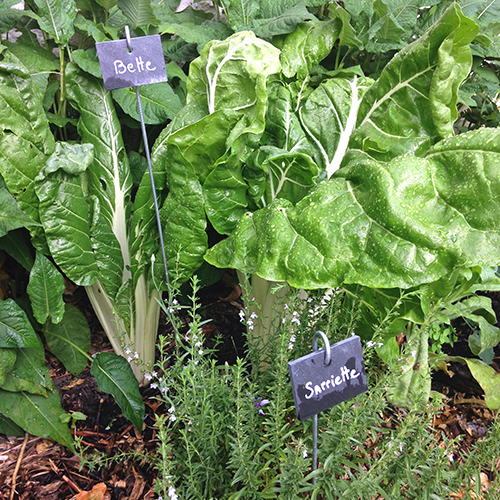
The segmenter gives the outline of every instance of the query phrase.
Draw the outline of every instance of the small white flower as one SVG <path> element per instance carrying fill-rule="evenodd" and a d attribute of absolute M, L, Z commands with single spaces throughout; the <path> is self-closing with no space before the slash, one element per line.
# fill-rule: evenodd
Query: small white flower
<path fill-rule="evenodd" d="M 369 341 L 366 343 L 366 347 L 369 348 L 371 348 L 375 346 L 375 342 L 373 341 Z"/>
<path fill-rule="evenodd" d="M 130 356 L 129 357 L 128 355 L 127 360 L 129 363 L 131 362 L 133 358 Z"/>
<path fill-rule="evenodd" d="M 178 499 L 178 495 L 177 495 L 174 487 L 172 486 L 170 486 L 168 492 L 168 494 L 171 500 L 176 500 Z"/>
<path fill-rule="evenodd" d="M 289 308 L 288 304 L 284 304 L 284 310 L 287 310 Z"/>
<path fill-rule="evenodd" d="M 403 443 L 400 443 L 399 445 L 399 449 L 401 453 L 405 450 L 404 449 Z"/>
<path fill-rule="evenodd" d="M 286 322 L 286 317 L 283 317 L 282 320 L 282 324 L 285 324 Z"/>
<path fill-rule="evenodd" d="M 152 372 L 152 377 L 157 377 L 158 375 L 159 374 L 155 371 Z"/>
<path fill-rule="evenodd" d="M 412 350 L 411 353 L 412 357 L 415 357 L 417 352 L 416 350 Z"/>
<path fill-rule="evenodd" d="M 455 453 L 450 453 L 448 456 L 448 458 L 450 462 L 454 462 L 455 459 L 454 454 Z"/>
<path fill-rule="evenodd" d="M 244 310 L 240 310 L 239 313 L 240 322 L 244 322 L 245 320 L 245 314 Z"/>
<path fill-rule="evenodd" d="M 152 389 L 157 389 L 157 387 L 158 387 L 156 383 L 151 383 L 150 386 Z"/>
<path fill-rule="evenodd" d="M 176 414 L 172 414 L 169 418 L 169 419 L 171 422 L 175 422 L 177 419 L 175 415 Z"/>
<path fill-rule="evenodd" d="M 195 343 L 195 347 L 201 347 L 203 345 L 201 341 L 199 341 Z"/>
<path fill-rule="evenodd" d="M 177 306 L 179 305 L 179 302 L 175 299 L 173 299 L 172 304 L 172 305 Z"/>
<path fill-rule="evenodd" d="M 161 390 L 162 393 L 165 394 L 169 391 L 169 388 L 165 386 L 166 387 L 162 387 Z"/>
<path fill-rule="evenodd" d="M 139 353 L 137 352 L 134 353 L 134 358 L 137 359 L 139 359 Z"/>
<path fill-rule="evenodd" d="M 201 348 L 198 352 L 198 353 L 200 356 L 203 355 L 204 352 Z"/>
<path fill-rule="evenodd" d="M 307 450 L 304 449 L 302 453 L 302 455 L 304 459 L 308 457 L 308 455 Z"/>
<path fill-rule="evenodd" d="M 130 348 L 126 348 L 125 353 L 128 355 L 130 355 L 132 352 Z"/>
<path fill-rule="evenodd" d="M 258 317 L 258 315 L 254 312 L 252 312 L 250 316 L 250 318 L 251 320 L 259 318 Z"/>
<path fill-rule="evenodd" d="M 174 413 L 175 411 L 175 407 L 172 405 L 168 410 L 169 413 Z"/>
<path fill-rule="evenodd" d="M 148 373 L 147 372 L 144 376 L 144 378 L 148 381 L 152 380 L 152 375 Z"/>

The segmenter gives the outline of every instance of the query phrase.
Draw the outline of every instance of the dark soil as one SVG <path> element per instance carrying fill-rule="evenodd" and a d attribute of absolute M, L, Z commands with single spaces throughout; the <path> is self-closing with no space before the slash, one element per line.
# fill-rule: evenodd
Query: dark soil
<path fill-rule="evenodd" d="M 79 459 L 68 450 L 54 442 L 33 436 L 17 437 L 0 436 L 0 499 L 5 499 L 90 500 L 87 494 L 93 488 L 102 488 L 101 493 L 93 498 L 111 500 L 136 500 L 153 498 L 155 471 L 147 457 L 154 457 L 157 442 L 154 424 L 155 414 L 166 411 L 155 398 L 158 393 L 150 388 L 142 389 L 147 415 L 141 434 L 123 417 L 112 396 L 100 391 L 88 368 L 76 378 L 68 373 L 55 357 L 48 353 L 47 360 L 55 383 L 60 393 L 63 407 L 68 412 L 83 412 L 88 420 L 77 422 L 74 433 L 88 452 L 99 452 L 108 457 L 119 457 L 131 451 L 141 452 L 146 458 L 111 461 L 106 466 L 93 470 L 86 467 L 80 470 Z M 471 376 L 466 366 L 456 363 L 451 366 L 452 377 L 441 372 L 434 374 L 433 389 L 445 394 L 449 399 L 442 412 L 435 420 L 435 428 L 451 437 L 463 435 L 464 450 L 483 437 L 493 416 L 483 403 L 483 391 Z M 234 363 L 238 357 L 245 356 L 243 326 L 239 320 L 241 301 L 238 292 L 226 278 L 200 292 L 202 319 L 212 319 L 204 330 L 206 347 L 215 347 L 218 363 Z M 68 301 L 75 304 L 86 314 L 92 333 L 91 353 L 112 350 L 94 314 L 83 289 L 76 288 L 66 296 Z M 466 324 L 456 323 L 457 339 L 450 353 L 458 355 L 471 355 L 466 341 L 471 331 Z M 495 307 L 500 318 L 500 302 L 498 294 L 492 294 Z M 497 351 L 493 366 L 499 373 L 500 353 Z M 166 330 L 167 326 L 162 318 L 161 327 Z"/>

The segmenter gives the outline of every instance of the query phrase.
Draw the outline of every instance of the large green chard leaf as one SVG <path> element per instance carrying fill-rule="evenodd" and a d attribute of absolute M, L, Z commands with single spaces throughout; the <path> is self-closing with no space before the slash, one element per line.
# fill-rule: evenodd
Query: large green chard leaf
<path fill-rule="evenodd" d="M 295 30 L 285 39 L 281 54 L 281 60 L 283 68 L 283 74 L 288 78 L 293 78 L 296 74 L 298 78 L 305 78 L 309 73 L 312 68 L 330 54 L 334 43 L 339 34 L 340 28 L 340 24 L 332 20 L 322 22 L 314 21 L 299 24 Z"/>
<path fill-rule="evenodd" d="M 304 105 L 299 108 L 299 115 L 302 126 L 315 146 L 317 162 L 326 172 L 329 179 L 339 168 L 347 150 L 352 136 L 355 131 L 357 117 L 363 96 L 373 81 L 367 78 L 356 78 L 349 80 L 339 78 L 328 80 L 311 93 Z"/>
<path fill-rule="evenodd" d="M 144 414 L 144 403 L 142 397 L 136 384 L 133 383 L 133 378 L 130 366 L 124 358 L 113 353 L 100 353 L 94 356 L 94 360 L 91 368 L 91 372 L 96 378 L 100 389 L 114 396 L 116 400 L 123 412 L 123 415 L 127 418 L 136 426 L 139 431 L 142 431 L 142 426 Z"/>
<path fill-rule="evenodd" d="M 0 190 L 0 237 L 6 235 L 9 231 L 23 227 L 29 227 L 38 225 L 19 208 L 15 200 L 9 192 L 8 190 L 2 187 Z"/>
<path fill-rule="evenodd" d="M 42 346 L 39 339 L 36 334 L 24 311 L 11 299 L 0 301 L 0 348 L 37 348 L 42 350 Z"/>
<path fill-rule="evenodd" d="M 257 38 L 250 32 L 240 32 L 221 42 L 212 42 L 207 45 L 198 59 L 191 63 L 187 85 L 188 93 L 187 103 L 198 102 L 206 106 L 210 114 L 220 109 L 242 110 L 247 118 L 247 127 L 245 131 L 257 133 L 261 132 L 266 100 L 266 80 L 268 75 L 276 73 L 280 70 L 279 51 L 270 44 Z"/>
<path fill-rule="evenodd" d="M 164 228 L 167 255 L 170 269 L 175 270 L 177 279 L 185 280 L 201 265 L 207 242 L 202 183 L 230 149 L 233 143 L 245 133 L 263 133 L 267 83 L 267 76 L 278 71 L 280 67 L 278 51 L 268 43 L 258 39 L 252 33 L 241 32 L 221 42 L 214 42 L 207 45 L 199 58 L 191 64 L 187 83 L 188 93 L 186 110 L 188 117 L 178 122 L 159 138 L 154 147 L 152 157 L 156 169 L 166 170 L 166 182 L 169 192 L 161 211 Z"/>
<path fill-rule="evenodd" d="M 294 207 L 280 199 L 265 208 L 243 218 L 237 229 L 226 239 L 208 251 L 206 261 L 221 267 L 233 267 L 276 281 L 287 281 L 294 286 L 305 288 L 336 286 L 342 283 L 359 283 L 376 288 L 407 287 L 435 280 L 459 265 L 496 265 L 499 259 L 500 233 L 494 216 L 498 211 L 498 173 L 500 169 L 500 132 L 495 129 L 484 129 L 439 142 L 426 159 L 408 156 L 396 158 L 387 164 L 361 158 L 348 169 L 341 169 L 345 178 L 334 178 L 319 185 L 317 189 Z M 461 199 L 451 196 L 475 176 L 490 186 L 486 193 L 464 188 Z M 456 164 L 463 164 L 463 177 Z"/>
<path fill-rule="evenodd" d="M 71 37 L 74 33 L 73 21 L 76 16 L 76 6 L 74 0 L 33 0 L 39 9 L 36 17 L 42 30 L 46 32 L 53 37 L 57 44 L 62 45 L 66 45 Z"/>
<path fill-rule="evenodd" d="M 442 19 L 422 37 L 399 52 L 384 69 L 379 79 L 365 94 L 358 113 L 356 127 L 351 141 L 350 148 L 361 150 L 378 159 L 386 161 L 398 155 L 407 153 L 422 154 L 439 138 L 453 135 L 452 125 L 457 116 L 457 87 L 469 72 L 472 60 L 468 44 L 472 41 L 478 31 L 477 25 L 462 14 L 458 6 L 454 5 L 445 12 Z"/>
<path fill-rule="evenodd" d="M 83 141 L 94 145 L 94 160 L 91 166 L 87 169 L 88 189 L 91 199 L 93 213 L 90 234 L 99 272 L 99 280 L 111 298 L 115 296 L 123 282 L 131 276 L 130 267 L 131 263 L 129 237 L 131 214 L 130 200 L 132 184 L 128 160 L 121 135 L 121 128 L 112 101 L 110 93 L 106 92 L 102 83 L 89 75 L 85 75 L 73 66 L 68 66 L 67 75 L 68 97 L 70 101 L 81 113 L 78 129 Z"/>
<path fill-rule="evenodd" d="M 48 158 L 54 150 L 55 144 L 43 107 L 43 98 L 37 84 L 29 77 L 29 73 L 13 55 L 5 58 L 0 64 L 0 173 L 3 177 L 10 192 L 16 199 L 19 207 L 30 217 L 38 223 L 38 200 L 34 191 L 35 179 Z M 33 230 L 33 235 L 40 234 L 40 231 Z"/>
<path fill-rule="evenodd" d="M 98 270 L 90 238 L 89 207 L 86 183 L 85 170 L 93 158 L 89 153 L 90 149 L 77 145 L 58 143 L 55 153 L 49 158 L 36 186 L 36 191 L 39 201 L 40 217 L 45 233 L 50 251 L 55 261 L 66 275 L 77 284 L 84 286 L 89 285 L 96 281 L 98 274 Z"/>

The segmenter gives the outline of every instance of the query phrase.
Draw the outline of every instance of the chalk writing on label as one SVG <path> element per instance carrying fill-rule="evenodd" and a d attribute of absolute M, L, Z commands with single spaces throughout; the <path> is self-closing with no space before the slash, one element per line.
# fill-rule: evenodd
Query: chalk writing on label
<path fill-rule="evenodd" d="M 152 62 L 148 60 L 145 63 L 140 55 L 139 57 L 135 57 L 135 61 L 130 63 L 126 64 L 121 60 L 115 60 L 114 63 L 115 74 L 124 74 L 128 72 L 131 73 L 147 71 L 155 71 L 157 66 L 152 66 Z"/>
<path fill-rule="evenodd" d="M 355 379 L 362 374 L 354 369 L 350 369 L 343 365 L 340 369 L 340 375 L 336 375 L 332 374 L 329 378 L 318 383 L 313 386 L 313 382 L 309 381 L 305 384 L 305 388 L 309 391 L 304 397 L 307 399 L 311 399 L 312 397 L 321 395 L 323 392 L 327 392 L 333 388 L 338 387 L 346 382 L 346 380 Z"/>
<path fill-rule="evenodd" d="M 325 350 L 318 350 L 288 363 L 291 384 L 297 415 L 300 420 L 304 420 L 323 411 L 360 394 L 367 390 L 366 374 L 364 368 L 361 342 L 359 337 L 354 335 L 349 338 L 330 346 L 330 362 L 325 366 Z"/>
<path fill-rule="evenodd" d="M 168 80 L 165 65 L 165 60 L 161 43 L 160 35 L 150 35 L 130 39 L 130 49 L 127 45 L 127 41 L 123 39 L 96 43 L 96 49 L 106 90 L 112 90 L 127 87 L 164 82 Z"/>

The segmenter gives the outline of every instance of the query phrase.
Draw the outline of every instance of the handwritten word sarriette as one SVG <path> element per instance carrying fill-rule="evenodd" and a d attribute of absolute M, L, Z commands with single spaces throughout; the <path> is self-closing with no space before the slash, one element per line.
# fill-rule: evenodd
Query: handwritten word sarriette
<path fill-rule="evenodd" d="M 323 392 L 331 390 L 343 384 L 348 380 L 355 379 L 361 374 L 354 369 L 350 369 L 343 365 L 340 369 L 340 375 L 336 375 L 332 374 L 330 378 L 323 381 L 313 386 L 313 382 L 309 381 L 305 384 L 305 388 L 309 391 L 304 397 L 307 399 L 310 399 L 315 396 L 320 396 Z"/>

